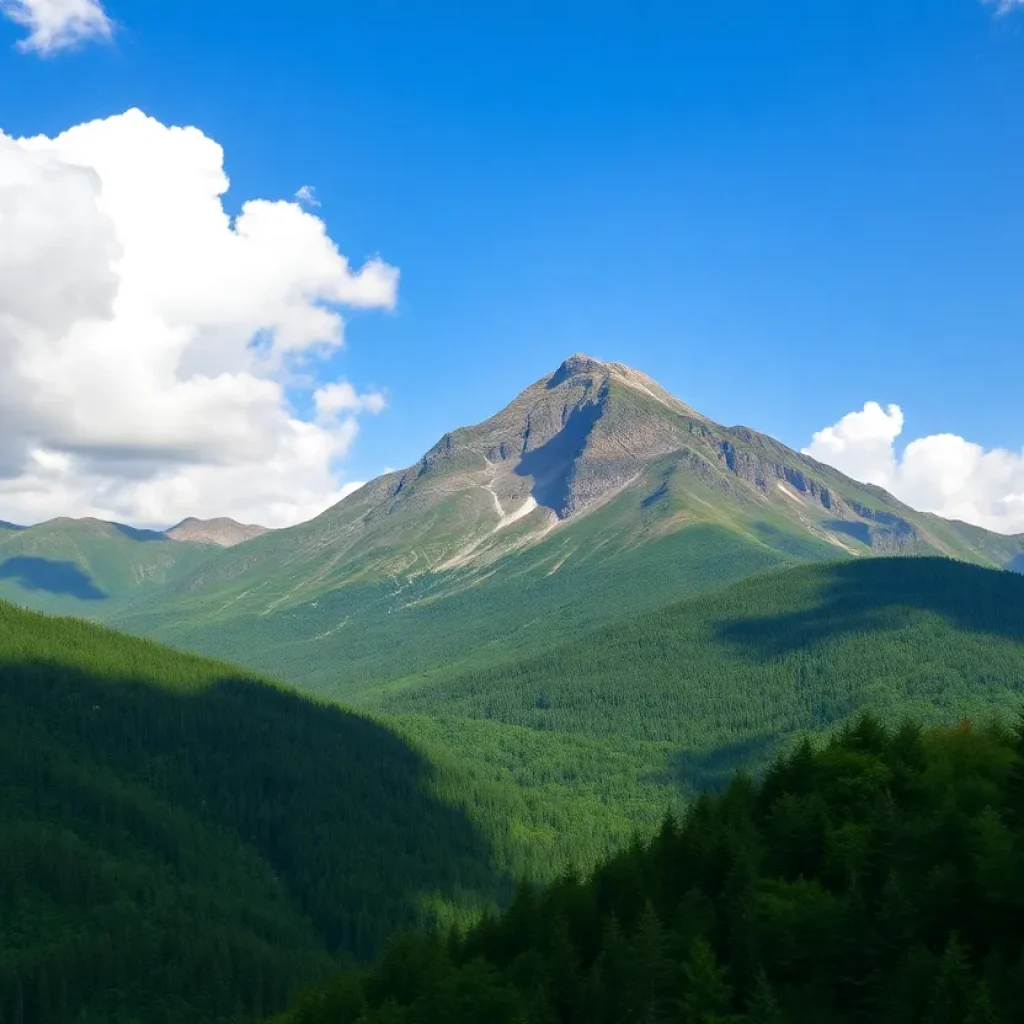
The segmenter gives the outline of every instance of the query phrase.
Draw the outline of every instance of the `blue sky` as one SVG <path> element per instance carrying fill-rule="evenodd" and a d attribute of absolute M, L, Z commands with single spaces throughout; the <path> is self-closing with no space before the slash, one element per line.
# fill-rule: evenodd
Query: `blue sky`
<path fill-rule="evenodd" d="M 574 350 L 634 365 L 717 421 L 752 425 L 797 448 L 866 402 L 899 403 L 906 421 L 898 443 L 948 432 L 990 449 L 1024 447 L 1021 393 L 1024 367 L 1024 117 L 1024 12 L 969 0 L 792 0 L 787 4 L 658 2 L 434 3 L 392 0 L 294 5 L 234 0 L 108 0 L 105 11 L 117 23 L 112 39 L 42 56 L 15 48 L 26 28 L 0 24 L 0 128 L 10 136 L 47 135 L 136 107 L 166 125 L 193 125 L 222 145 L 231 186 L 224 206 L 234 214 L 247 198 L 288 199 L 303 184 L 313 185 L 330 236 L 356 266 L 376 254 L 402 272 L 395 309 L 347 313 L 346 347 L 315 366 L 319 377 L 387 391 L 387 411 L 363 419 L 342 471 L 352 480 L 411 462 L 447 429 L 483 419 Z"/>

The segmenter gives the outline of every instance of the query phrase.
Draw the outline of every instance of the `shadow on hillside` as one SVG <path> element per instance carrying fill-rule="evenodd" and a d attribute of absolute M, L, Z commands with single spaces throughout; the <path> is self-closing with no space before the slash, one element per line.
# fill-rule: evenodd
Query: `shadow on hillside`
<path fill-rule="evenodd" d="M 907 627 L 914 612 L 929 612 L 941 615 L 955 628 L 1024 642 L 1024 582 L 1017 575 L 938 558 L 895 558 L 891 559 L 866 559 L 831 565 L 815 605 L 775 615 L 722 621 L 717 626 L 717 639 L 743 648 L 753 658 L 769 658 L 812 647 L 825 640 L 841 638 L 843 634 L 888 632 Z M 787 598 L 786 579 L 780 574 L 778 600 L 784 607 Z"/>
<path fill-rule="evenodd" d="M 857 522 L 838 519 L 828 519 L 822 521 L 822 526 L 827 530 L 847 535 L 870 548 L 872 541 L 869 525 L 864 522 Z"/>
<path fill-rule="evenodd" d="M 730 783 L 736 771 L 745 770 L 753 773 L 759 771 L 774 755 L 785 737 L 760 734 L 737 741 L 725 744 L 710 751 L 698 752 L 687 750 L 678 750 L 670 756 L 667 778 L 660 780 L 681 787 L 687 797 L 702 793 L 715 793 L 723 791 Z"/>
<path fill-rule="evenodd" d="M 538 504 L 554 511 L 560 516 L 565 512 L 568 503 L 571 480 L 571 472 L 575 460 L 582 452 L 593 428 L 601 416 L 602 407 L 600 402 L 595 401 L 574 409 L 559 432 L 543 445 L 526 453 L 515 468 L 515 473 L 520 476 L 531 476 L 534 480 L 532 495 Z"/>
<path fill-rule="evenodd" d="M 109 680 L 57 662 L 0 662 L 0 689 L 4 694 L 5 734 L 38 759 L 45 778 L 49 752 L 111 779 L 113 796 L 127 785 L 152 794 L 155 806 L 175 805 L 199 825 L 225 833 L 252 848 L 269 864 L 295 907 L 312 921 L 329 951 L 361 960 L 374 956 L 395 929 L 426 923 L 428 904 L 507 897 L 511 886 L 495 869 L 488 844 L 475 824 L 436 794 L 433 765 L 396 734 L 366 718 L 243 678 L 224 678 L 186 690 L 134 678 Z M 84 807 L 73 785 L 66 793 L 48 792 L 47 803 L 55 825 L 75 830 L 84 812 L 109 818 L 110 807 Z M 153 845 L 143 826 L 130 818 L 121 824 L 134 843 Z M 178 870 L 174 849 L 158 848 L 168 871 Z M 197 671 L 187 663 L 174 667 L 182 677 Z M 134 657 L 134 643 L 124 643 L 125 661 Z"/>
<path fill-rule="evenodd" d="M 28 556 L 17 556 L 6 559 L 0 566 L 0 579 L 12 579 L 23 589 L 31 591 L 44 591 L 54 595 L 74 597 L 83 600 L 102 600 L 107 598 L 107 594 L 96 586 L 90 577 L 75 563 Z"/>
<path fill-rule="evenodd" d="M 1009 570 L 1017 573 L 1024 574 L 1024 554 L 1019 554 L 1011 562 L 1009 566 Z"/>

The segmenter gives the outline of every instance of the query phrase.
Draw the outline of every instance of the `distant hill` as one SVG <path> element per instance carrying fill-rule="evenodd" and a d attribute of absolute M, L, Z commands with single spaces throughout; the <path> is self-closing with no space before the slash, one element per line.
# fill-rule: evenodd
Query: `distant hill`
<path fill-rule="evenodd" d="M 229 547 L 268 532 L 264 527 L 240 524 L 228 519 L 201 520 L 187 519 L 165 533 L 92 518 L 75 519 L 64 517 L 28 527 L 0 523 L 0 598 L 42 611 L 77 614 L 92 619 L 109 618 L 122 602 L 137 600 L 187 575 L 223 547 Z"/>
<path fill-rule="evenodd" d="M 268 528 L 259 525 L 239 523 L 232 519 L 224 517 L 205 520 L 190 517 L 164 532 L 171 540 L 213 544 L 223 547 L 231 547 L 269 532 Z"/>
<path fill-rule="evenodd" d="M 592 626 L 653 609 L 780 564 L 876 556 L 941 555 L 992 567 L 1008 567 L 1024 556 L 1024 537 L 1007 537 L 914 511 L 878 487 L 863 485 L 746 427 L 722 427 L 675 398 L 647 376 L 622 365 L 574 355 L 483 424 L 450 431 L 417 464 L 373 481 L 315 519 L 223 551 L 128 608 L 115 608 L 112 620 L 124 628 L 258 667 L 320 693 L 343 697 L 379 683 L 462 662 L 466 666 L 544 647 Z"/>
<path fill-rule="evenodd" d="M 504 890 L 478 828 L 439 796 L 437 769 L 392 732 L 366 719 L 305 700 L 232 668 L 117 634 L 76 619 L 50 619 L 0 602 L 0 991 L 0 1020 L 34 1022 L 187 1021 L 199 1024 L 258 1017 L 284 1007 L 300 989 L 329 975 L 339 956 L 366 958 L 396 929 L 474 906 Z"/>
<path fill-rule="evenodd" d="M 99 619 L 121 600 L 150 592 L 188 573 L 211 555 L 209 545 L 173 542 L 161 533 L 90 518 L 82 519 L 58 518 L 35 526 L 0 531 L 0 598 L 44 611 L 76 614 Z"/>

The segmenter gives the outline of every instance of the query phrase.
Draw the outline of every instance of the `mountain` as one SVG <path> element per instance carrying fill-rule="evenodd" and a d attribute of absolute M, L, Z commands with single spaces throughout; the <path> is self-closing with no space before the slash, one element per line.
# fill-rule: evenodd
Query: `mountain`
<path fill-rule="evenodd" d="M 329 695 L 350 697 L 366 687 L 463 661 L 500 658 L 510 651 L 528 651 L 631 613 L 644 612 L 780 564 L 884 555 L 942 555 L 994 567 L 1009 567 L 1024 556 L 1024 537 L 1010 538 L 915 511 L 877 487 L 862 485 L 750 428 L 718 426 L 634 369 L 575 355 L 486 422 L 447 433 L 416 465 L 376 479 L 309 523 L 264 535 L 213 558 L 112 619 L 125 628 L 243 662 Z"/>
<path fill-rule="evenodd" d="M 72 619 L 53 619 L 0 604 L 0 1019 L 35 1024 L 97 1024 L 114 1021 L 223 1022 L 257 1018 L 282 1008 L 309 984 L 325 981 L 341 957 L 371 957 L 393 930 L 457 914 L 507 891 L 477 827 L 443 795 L 439 770 L 392 731 L 363 717 L 308 701 L 246 673 Z"/>
<path fill-rule="evenodd" d="M 231 547 L 269 532 L 268 528 L 253 524 L 241 524 L 232 519 L 224 517 L 205 520 L 189 517 L 166 531 L 164 535 L 172 540 L 214 544 L 224 547 Z"/>

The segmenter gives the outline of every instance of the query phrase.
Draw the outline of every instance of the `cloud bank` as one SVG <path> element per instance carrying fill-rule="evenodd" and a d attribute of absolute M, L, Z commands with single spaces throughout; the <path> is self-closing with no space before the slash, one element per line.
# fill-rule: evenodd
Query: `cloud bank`
<path fill-rule="evenodd" d="M 867 402 L 861 411 L 848 413 L 834 425 L 815 433 L 804 453 L 834 467 L 857 480 L 882 486 L 908 505 L 946 518 L 962 520 L 998 532 L 1010 534 L 1024 532 L 1024 449 L 1020 454 L 1001 449 L 987 450 L 954 434 L 938 434 L 911 441 L 899 455 L 894 444 L 903 431 L 904 417 L 899 405 L 889 405 L 885 410 L 876 402 Z"/>
<path fill-rule="evenodd" d="M 228 186 L 221 147 L 194 127 L 168 127 L 134 109 L 122 115 L 79 125 L 54 138 L 15 139 L 0 133 L 0 518 L 29 523 L 58 515 L 92 515 L 144 525 L 168 525 L 187 516 L 228 515 L 269 525 L 287 525 L 318 513 L 345 493 L 337 467 L 357 434 L 359 416 L 383 410 L 383 394 L 360 394 L 348 382 L 325 382 L 299 404 L 312 409 L 308 417 L 296 413 L 287 381 L 308 379 L 311 364 L 343 345 L 341 306 L 388 309 L 395 305 L 399 271 L 376 258 L 354 271 L 327 233 L 325 223 L 293 201 L 249 200 L 232 220 L 220 201 Z"/>
<path fill-rule="evenodd" d="M 0 14 L 29 30 L 29 35 L 17 45 L 24 51 L 33 51 L 45 55 L 76 47 L 88 41 L 109 38 L 113 35 L 113 23 L 98 0 L 0 0 Z"/>

